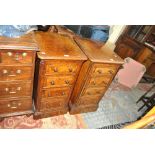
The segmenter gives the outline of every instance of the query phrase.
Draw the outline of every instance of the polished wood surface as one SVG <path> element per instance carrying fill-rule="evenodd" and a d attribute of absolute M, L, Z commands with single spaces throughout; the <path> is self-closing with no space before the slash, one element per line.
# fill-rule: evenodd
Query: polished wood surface
<path fill-rule="evenodd" d="M 32 32 L 30 33 L 29 33 L 17 38 L 12 38 L 1 36 L 0 37 L 0 49 L 14 49 L 29 50 L 38 50 L 38 47 L 34 39 L 34 33 Z"/>
<path fill-rule="evenodd" d="M 86 57 L 80 49 L 76 44 L 71 38 L 67 36 L 63 36 L 59 34 L 55 33 L 43 32 L 36 32 L 35 35 L 36 40 L 39 47 L 38 57 L 41 59 L 53 59 L 60 60 L 58 59 L 69 60 L 84 60 L 88 59 Z M 52 47 L 51 45 L 52 43 Z"/>
<path fill-rule="evenodd" d="M 14 38 L 0 37 L 0 118 L 18 115 L 28 114 L 32 114 L 33 112 L 32 96 L 33 86 L 33 80 L 35 64 L 35 58 L 37 47 L 37 45 L 33 37 L 33 33 L 29 33 L 18 38 Z"/>
<path fill-rule="evenodd" d="M 83 39 L 79 37 L 74 37 L 74 38 L 76 42 L 79 46 L 92 62 L 98 62 L 111 63 L 122 64 L 123 62 L 121 58 L 110 49 L 111 48 L 106 45 L 106 44 L 102 46 L 93 41 L 89 39 Z"/>
<path fill-rule="evenodd" d="M 74 39 L 82 50 L 87 56 L 88 60 L 84 62 L 81 69 L 76 83 L 71 97 L 69 105 L 70 107 L 70 114 L 73 114 L 87 112 L 96 111 L 98 107 L 98 104 L 100 100 L 103 96 L 111 83 L 119 68 L 123 62 L 123 60 L 112 51 L 106 44 L 102 46 L 88 39 L 84 39 L 77 37 L 74 38 Z"/>
<path fill-rule="evenodd" d="M 34 115 L 34 118 L 40 118 L 53 116 L 67 113 L 69 109 L 68 103 L 74 86 L 78 75 L 82 65 L 83 61 L 87 59 L 87 58 L 76 44 L 73 39 L 70 39 L 70 37 L 50 32 L 36 32 L 36 40 L 40 50 L 37 54 L 36 66 L 35 77 L 35 84 L 34 95 L 35 107 L 36 111 Z"/>

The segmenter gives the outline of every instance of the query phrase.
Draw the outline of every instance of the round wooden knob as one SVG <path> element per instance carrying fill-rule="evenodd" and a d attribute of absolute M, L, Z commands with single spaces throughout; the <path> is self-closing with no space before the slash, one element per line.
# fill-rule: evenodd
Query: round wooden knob
<path fill-rule="evenodd" d="M 53 81 L 51 81 L 51 85 L 55 85 L 55 82 Z"/>
<path fill-rule="evenodd" d="M 8 90 L 9 92 L 9 88 L 5 88 L 6 93 Z"/>
<path fill-rule="evenodd" d="M 68 84 L 69 84 L 69 80 L 65 80 L 65 83 Z"/>
<path fill-rule="evenodd" d="M 102 70 L 98 70 L 98 73 L 101 74 L 102 74 Z"/>
<path fill-rule="evenodd" d="M 69 68 L 69 72 L 73 72 L 72 68 Z"/>
<path fill-rule="evenodd" d="M 55 66 L 54 71 L 54 72 L 58 72 L 58 70 Z"/>

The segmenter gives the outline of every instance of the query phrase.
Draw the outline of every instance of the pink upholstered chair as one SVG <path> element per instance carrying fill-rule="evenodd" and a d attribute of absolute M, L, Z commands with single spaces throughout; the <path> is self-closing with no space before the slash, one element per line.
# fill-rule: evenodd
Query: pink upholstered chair
<path fill-rule="evenodd" d="M 130 88 L 136 87 L 139 82 L 146 71 L 146 70 L 145 66 L 140 63 L 136 61 L 131 58 L 127 57 L 129 58 L 126 58 L 124 59 L 125 63 L 123 64 L 123 68 L 119 70 L 116 76 L 115 80 L 117 80 L 117 82 Z"/>

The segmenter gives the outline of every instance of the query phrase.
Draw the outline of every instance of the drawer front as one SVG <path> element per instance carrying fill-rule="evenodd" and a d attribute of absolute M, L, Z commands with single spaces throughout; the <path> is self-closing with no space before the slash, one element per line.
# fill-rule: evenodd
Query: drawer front
<path fill-rule="evenodd" d="M 94 105 L 98 104 L 98 103 L 100 99 L 100 97 L 92 96 L 94 97 L 81 97 L 78 101 L 78 102 L 74 104 L 82 106 Z"/>
<path fill-rule="evenodd" d="M 0 81 L 13 80 L 31 80 L 32 74 L 32 67 L 18 66 L 14 67 L 16 66 L 0 66 Z"/>
<path fill-rule="evenodd" d="M 107 87 L 107 86 L 111 79 L 111 77 L 107 76 L 103 76 L 105 77 L 97 77 L 91 78 L 88 84 L 89 87 Z"/>
<path fill-rule="evenodd" d="M 51 61 L 46 61 L 45 70 L 45 74 L 53 75 L 54 74 L 75 74 L 79 71 L 80 67 L 79 62 L 62 61 L 53 60 Z"/>
<path fill-rule="evenodd" d="M 22 51 L 18 50 L 19 51 L 15 50 L 0 50 L 0 64 L 32 64 L 33 60 L 33 51 L 26 51 L 20 50 Z"/>
<path fill-rule="evenodd" d="M 74 76 L 60 76 L 56 77 L 45 77 L 44 82 L 44 83 L 43 87 L 45 88 L 58 87 L 68 86 L 72 86 L 73 85 L 75 80 Z"/>
<path fill-rule="evenodd" d="M 5 97 L 12 97 L 27 96 L 31 96 L 31 86 L 30 82 L 24 83 L 26 82 L 10 82 L 12 83 L 8 82 L 1 82 L 0 85 L 0 98 Z"/>
<path fill-rule="evenodd" d="M 98 105 L 93 105 L 83 106 L 79 105 L 81 106 L 71 106 L 70 109 L 69 113 L 72 114 L 77 114 L 82 113 L 93 112 L 97 110 L 98 109 Z"/>
<path fill-rule="evenodd" d="M 67 102 L 66 98 L 56 98 L 58 99 L 52 98 L 54 99 L 42 99 L 41 102 L 41 109 L 39 110 L 50 110 L 52 108 L 57 108 L 66 107 L 67 106 Z"/>
<path fill-rule="evenodd" d="M 32 100 L 30 99 L 17 99 L 5 100 L 1 100 L 0 98 L 0 114 L 8 113 L 13 112 L 19 112 L 23 111 L 32 110 Z"/>
<path fill-rule="evenodd" d="M 50 89 L 42 90 L 42 98 L 59 97 L 68 97 L 70 95 L 71 89 L 69 88 L 52 88 L 54 89 Z"/>
<path fill-rule="evenodd" d="M 94 64 L 92 68 L 91 75 L 94 76 L 102 76 L 106 75 L 110 76 L 114 76 L 117 70 L 118 66 L 116 65 L 109 64 L 111 65 L 107 64 Z"/>
<path fill-rule="evenodd" d="M 98 97 L 103 96 L 104 92 L 105 94 L 106 87 L 104 88 L 85 88 L 82 93 L 81 96 L 90 96 L 94 95 L 95 96 L 100 96 Z"/>

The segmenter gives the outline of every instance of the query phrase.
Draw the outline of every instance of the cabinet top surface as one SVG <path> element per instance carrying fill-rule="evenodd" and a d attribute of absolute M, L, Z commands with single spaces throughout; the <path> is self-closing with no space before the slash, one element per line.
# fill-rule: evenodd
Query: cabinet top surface
<path fill-rule="evenodd" d="M 32 32 L 29 33 L 24 35 L 17 38 L 12 38 L 1 36 L 0 37 L 0 49 L 16 49 L 31 50 L 38 50 L 37 44 L 36 43 L 34 39 L 34 33 Z"/>
<path fill-rule="evenodd" d="M 103 45 L 97 44 L 97 43 L 93 41 L 88 39 L 84 39 L 79 37 L 74 37 L 74 39 L 79 46 L 92 62 L 97 62 L 108 63 L 123 64 L 124 62 L 114 51 L 110 49 L 109 45 L 107 43 Z"/>
<path fill-rule="evenodd" d="M 41 59 L 59 59 L 76 60 L 85 60 L 88 58 L 85 55 L 74 41 L 70 37 L 50 32 L 36 32 L 35 34 L 35 38 L 39 47 L 40 52 L 38 52 L 38 57 Z"/>

